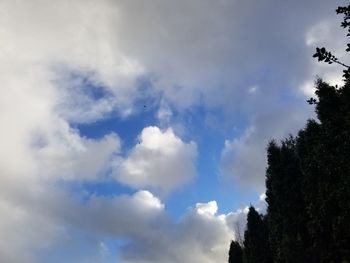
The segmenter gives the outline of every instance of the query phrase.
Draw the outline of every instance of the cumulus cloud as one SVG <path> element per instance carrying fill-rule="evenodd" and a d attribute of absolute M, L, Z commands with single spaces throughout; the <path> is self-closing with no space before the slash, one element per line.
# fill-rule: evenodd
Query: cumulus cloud
<path fill-rule="evenodd" d="M 88 254 L 91 258 L 86 257 L 85 253 L 81 250 L 86 243 L 84 237 L 97 244 L 107 236 L 116 238 L 125 236 L 132 237 L 142 234 L 149 235 L 152 230 L 151 225 L 161 224 L 164 217 L 163 205 L 158 198 L 146 191 L 139 191 L 131 196 L 122 195 L 111 198 L 104 198 L 91 195 L 85 205 L 81 204 L 77 195 L 71 197 L 69 193 L 46 185 L 46 189 L 40 187 L 40 192 L 35 189 L 23 190 L 21 200 L 17 195 L 16 199 L 6 200 L 3 195 L 0 204 L 1 211 L 7 214 L 0 223 L 1 234 L 6 234 L 7 238 L 0 241 L 2 245 L 0 251 L 1 259 L 7 262 L 45 262 L 42 258 L 47 257 L 49 262 L 56 262 L 55 256 L 50 257 L 50 253 L 65 255 L 69 250 L 71 245 L 77 249 L 71 258 L 66 258 L 67 262 L 91 262 L 93 254 Z M 64 256 L 59 256 L 58 261 L 65 259 Z M 100 251 L 96 245 L 95 252 Z"/>
<path fill-rule="evenodd" d="M 125 262 L 136 263 L 142 262 L 146 263 L 155 262 L 167 262 L 171 263 L 190 262 L 198 263 L 201 262 L 213 263 L 218 261 L 223 262 L 227 261 L 229 244 L 232 239 L 238 240 L 243 237 L 246 224 L 246 217 L 249 209 L 246 207 L 227 214 L 217 214 L 218 206 L 215 200 L 205 203 L 197 203 L 194 208 L 189 208 L 187 212 L 178 223 L 161 224 L 153 235 L 147 236 L 139 236 L 134 240 L 123 248 L 122 257 Z M 262 194 L 259 199 L 254 204 L 255 208 L 261 213 L 265 213 L 266 207 L 265 199 Z"/>
<path fill-rule="evenodd" d="M 105 174 L 107 174 L 113 157 L 120 151 L 120 141 L 117 135 L 113 134 L 109 134 L 100 139 L 93 139 L 83 138 L 78 135 L 76 131 L 72 130 L 61 134 L 48 135 L 48 134 L 34 136 L 34 140 L 33 143 L 35 151 L 35 158 L 40 159 L 39 168 L 42 177 L 50 178 L 55 177 L 59 179 L 80 181 L 89 180 L 96 180 L 103 179 Z"/>
<path fill-rule="evenodd" d="M 167 222 L 169 224 L 158 227 L 152 235 L 148 236 L 139 236 L 124 248 L 121 255 L 125 262 L 135 263 L 142 262 L 148 263 L 153 262 L 167 262 L 171 263 L 190 262 L 205 262 L 209 263 L 227 260 L 228 246 L 234 234 L 223 218 L 225 215 L 216 216 L 215 206 L 217 210 L 216 202 L 212 201 L 208 203 L 197 204 L 195 208 L 190 208 L 188 211 L 178 223 Z"/>
<path fill-rule="evenodd" d="M 174 133 L 171 128 L 163 131 L 156 127 L 145 127 L 142 131 L 139 137 L 139 143 L 133 148 L 125 159 L 120 160 L 116 163 L 115 174 L 118 181 L 135 188 L 145 188 L 149 187 L 157 190 L 163 193 L 167 193 L 192 180 L 196 174 L 195 161 L 197 153 L 196 144 L 193 142 L 185 143 L 178 137 Z"/>
<path fill-rule="evenodd" d="M 0 224 L 0 229 L 8 238 L 1 241 L 3 245 L 0 250 L 2 259 L 11 262 L 58 262 L 63 259 L 69 262 L 108 262 L 108 253 L 117 253 L 116 248 L 110 244 L 126 238 L 119 249 L 121 262 L 167 262 L 171 263 L 190 262 L 206 262 L 210 263 L 227 260 L 227 255 L 229 243 L 234 236 L 234 224 L 238 218 L 244 218 L 244 212 L 239 211 L 225 215 L 217 215 L 217 205 L 215 201 L 204 203 L 199 203 L 193 208 L 189 208 L 179 222 L 174 222 L 169 218 L 161 201 L 151 193 L 147 191 L 139 191 L 132 195 L 123 195 L 110 198 L 90 196 L 83 206 L 76 197 L 69 197 L 66 193 L 50 187 L 44 191 L 46 199 L 40 200 L 43 193 L 38 194 L 31 191 L 25 191 L 23 200 L 19 203 L 20 207 L 16 208 L 9 202 L 10 210 L 6 210 L 2 201 L 0 207 L 1 211 L 10 213 L 11 217 L 6 217 Z M 16 232 L 11 231 L 16 225 Z"/>
<path fill-rule="evenodd" d="M 197 203 L 196 205 L 196 209 L 197 213 L 204 215 L 206 214 L 212 216 L 216 214 L 218 209 L 218 207 L 216 201 L 211 201 L 207 203 Z"/>

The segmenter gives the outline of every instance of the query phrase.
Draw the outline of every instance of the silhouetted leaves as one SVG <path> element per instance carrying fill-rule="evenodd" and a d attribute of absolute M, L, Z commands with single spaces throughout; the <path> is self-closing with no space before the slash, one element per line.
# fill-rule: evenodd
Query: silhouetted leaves
<path fill-rule="evenodd" d="M 343 70 L 343 75 L 344 79 L 349 79 L 350 77 L 350 68 L 349 68 L 345 70 Z"/>
<path fill-rule="evenodd" d="M 315 105 L 317 101 L 315 101 L 317 100 L 311 97 L 308 101 L 307 99 L 308 104 L 313 105 L 314 103 Z"/>
<path fill-rule="evenodd" d="M 345 28 L 344 29 L 348 28 L 348 32 L 347 36 L 350 36 L 350 21 L 349 23 L 350 17 L 350 6 L 344 7 L 340 7 L 340 6 L 336 9 L 336 13 L 339 14 L 343 14 L 343 22 L 341 23 L 341 27 Z"/>
<path fill-rule="evenodd" d="M 313 57 L 318 59 L 318 61 L 322 61 L 329 64 L 336 63 L 346 68 L 343 72 L 343 76 L 345 80 L 349 79 L 350 77 L 350 67 L 342 62 L 338 61 L 337 57 L 334 56 L 331 52 L 327 51 L 325 47 L 319 48 L 317 46 L 315 54 L 314 53 Z M 345 28 L 344 29 L 348 28 L 348 32 L 347 36 L 350 36 L 350 5 L 346 7 L 339 7 L 336 9 L 336 13 L 339 14 L 343 14 L 343 20 L 341 23 L 341 27 Z M 350 52 L 350 44 L 348 43 L 347 45 L 346 52 Z"/>
<path fill-rule="evenodd" d="M 337 58 L 330 52 L 329 52 L 323 47 L 321 48 L 316 48 L 316 53 L 312 56 L 319 59 L 317 60 L 319 61 L 323 61 L 329 64 L 332 64 L 333 62 L 337 62 Z"/>

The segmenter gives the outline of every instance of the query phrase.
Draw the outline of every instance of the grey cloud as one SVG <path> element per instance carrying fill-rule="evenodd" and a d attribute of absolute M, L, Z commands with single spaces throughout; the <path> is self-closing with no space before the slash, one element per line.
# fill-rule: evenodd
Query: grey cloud
<path fill-rule="evenodd" d="M 138 3 L 134 1 L 119 1 L 119 7 L 121 11 L 121 22 L 126 26 L 119 29 L 124 36 L 120 41 L 121 48 L 130 56 L 139 58 L 144 67 L 155 76 L 155 85 L 167 98 L 179 106 L 187 106 L 197 102 L 201 95 L 208 105 L 219 105 L 228 108 L 232 107 L 239 108 L 241 102 L 246 103 L 244 89 L 246 85 L 264 82 L 264 95 L 272 96 L 282 90 L 286 83 L 298 86 L 300 81 L 309 76 L 310 70 L 308 63 L 309 52 L 305 47 L 304 38 L 309 26 L 319 21 L 322 15 L 329 15 L 334 6 L 326 1 L 317 2 L 317 9 L 312 1 L 285 2 L 271 1 L 260 3 L 253 1 L 242 2 L 221 0 L 214 3 L 210 1 L 182 1 L 174 3 L 169 1 L 156 1 L 151 5 L 147 3 Z"/>
<path fill-rule="evenodd" d="M 69 196 L 67 192 L 63 192 L 55 187 L 51 188 L 47 187 L 40 192 L 29 190 L 23 191 L 23 199 L 9 200 L 0 202 L 10 208 L 6 211 L 0 204 L 1 211 L 6 212 L 13 216 L 20 215 L 17 219 L 6 217 L 0 224 L 0 228 L 3 234 L 7 234 L 7 239 L 2 239 L 1 258 L 16 262 L 45 262 L 44 260 L 52 262 L 59 262 L 63 260 L 67 262 L 109 262 L 104 260 L 105 254 L 100 254 L 100 245 L 105 239 L 116 240 L 126 238 L 127 243 L 120 248 L 121 262 L 206 262 L 210 263 L 226 259 L 229 242 L 233 235 L 225 220 L 225 215 L 217 215 L 212 203 L 202 204 L 196 208 L 189 209 L 179 222 L 174 223 L 168 217 L 161 202 L 148 191 L 138 191 L 134 195 L 117 196 L 113 198 L 96 197 L 92 196 L 82 204 L 78 196 Z M 105 243 L 104 250 L 116 255 L 117 251 L 112 250 Z M 84 248 L 89 250 L 84 253 Z M 17 253 L 20 248 L 22 253 Z M 200 209 L 207 212 L 199 212 Z M 203 208 L 207 207 L 210 211 Z M 12 232 L 15 227 L 16 231 Z"/>
<path fill-rule="evenodd" d="M 267 157 L 266 148 L 269 141 L 273 139 L 280 140 L 290 135 L 295 135 L 299 129 L 303 128 L 306 121 L 309 116 L 313 116 L 311 106 L 305 102 L 298 105 L 287 103 L 283 110 L 276 108 L 262 107 L 255 115 L 251 122 L 251 126 L 245 130 L 241 136 L 225 142 L 225 146 L 222 152 L 221 161 L 221 171 L 225 179 L 245 187 L 252 187 L 259 192 L 263 192 L 265 188 L 265 170 L 267 166 Z"/>

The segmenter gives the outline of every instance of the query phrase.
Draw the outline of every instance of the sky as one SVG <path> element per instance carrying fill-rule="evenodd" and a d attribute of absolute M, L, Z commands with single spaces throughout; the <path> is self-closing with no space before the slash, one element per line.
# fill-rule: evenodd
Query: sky
<path fill-rule="evenodd" d="M 344 62 L 345 34 L 339 26 L 341 19 L 334 11 L 338 5 L 348 5 L 345 1 L 213 0 L 66 0 L 56 1 L 34 0 L 0 0 L 0 215 L 0 261 L 15 263 L 63 262 L 68 263 L 184 263 L 206 263 L 227 262 L 230 241 L 237 238 L 244 229 L 248 205 L 254 205 L 262 214 L 266 208 L 264 198 L 267 143 L 273 139 L 280 140 L 304 127 L 306 120 L 315 117 L 314 109 L 305 102 L 314 92 L 314 82 L 317 76 L 333 84 L 341 83 L 341 67 L 317 63 L 312 57 L 316 46 L 325 46 Z"/>

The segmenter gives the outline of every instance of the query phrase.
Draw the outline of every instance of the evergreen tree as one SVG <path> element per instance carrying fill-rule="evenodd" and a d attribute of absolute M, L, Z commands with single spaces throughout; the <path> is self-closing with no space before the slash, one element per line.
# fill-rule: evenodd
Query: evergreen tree
<path fill-rule="evenodd" d="M 306 204 L 306 208 L 309 218 L 307 225 L 309 230 L 312 245 L 308 250 L 314 262 L 342 262 L 346 260 L 350 261 L 350 158 L 350 84 L 348 80 L 344 86 L 340 88 L 331 86 L 319 79 L 316 84 L 318 101 L 316 103 L 316 111 L 319 122 L 313 121 L 309 121 L 305 129 L 299 132 L 299 136 L 297 145 L 299 158 L 304 180 L 303 185 L 303 196 Z"/>
<path fill-rule="evenodd" d="M 308 102 L 315 105 L 318 121 L 312 120 L 308 121 L 305 129 L 301 130 L 295 139 L 290 138 L 282 142 L 281 147 L 272 141 L 268 148 L 268 164 L 266 184 L 267 190 L 268 213 L 271 245 L 274 255 L 274 262 L 350 262 L 350 130 L 350 67 L 340 61 L 332 54 L 324 48 L 317 48 L 314 57 L 329 64 L 337 63 L 345 67 L 344 73 L 345 83 L 343 87 L 332 86 L 320 80 L 316 81 L 316 93 L 317 99 L 311 98 Z M 345 15 L 342 26 L 350 31 L 350 5 L 346 7 L 339 7 L 336 13 Z M 346 51 L 350 51 L 350 43 L 348 47 Z"/>
<path fill-rule="evenodd" d="M 267 225 L 263 219 L 263 216 L 258 213 L 255 208 L 251 206 L 248 213 L 247 218 L 247 228 L 244 234 L 244 253 L 245 263 L 268 263 L 272 262 L 269 244 L 268 239 L 268 232 Z"/>
<path fill-rule="evenodd" d="M 283 141 L 279 147 L 273 140 L 269 145 L 267 150 L 268 154 L 268 166 L 266 174 L 266 200 L 268 204 L 268 219 L 270 242 L 271 248 L 273 252 L 275 262 L 284 262 L 288 263 L 297 262 L 301 262 L 307 258 L 307 254 L 305 250 L 308 245 L 308 234 L 306 229 L 307 215 L 305 211 L 305 205 L 302 194 L 301 189 L 303 183 L 302 174 L 300 169 L 299 160 L 296 151 L 296 138 L 290 137 Z"/>
<path fill-rule="evenodd" d="M 243 250 L 239 242 L 235 241 L 231 241 L 229 252 L 229 258 L 228 262 L 231 263 L 242 263 L 243 261 Z"/>
<path fill-rule="evenodd" d="M 312 245 L 309 249 L 309 253 L 312 257 L 313 262 L 350 262 L 350 154 L 350 67 L 337 59 L 332 53 L 323 48 L 317 48 L 314 57 L 329 64 L 337 63 L 346 68 L 343 72 L 345 83 L 343 87 L 332 86 L 319 79 L 316 83 L 316 93 L 318 100 L 312 99 L 311 103 L 316 105 L 316 111 L 319 122 L 309 121 L 305 129 L 299 132 L 297 147 L 304 178 L 303 193 L 307 211 L 310 219 L 307 225 L 309 230 Z M 336 12 L 343 15 L 342 27 L 348 31 L 347 36 L 350 36 L 350 5 L 343 7 L 338 7 Z M 350 46 L 348 42 L 346 51 L 350 52 Z"/>

